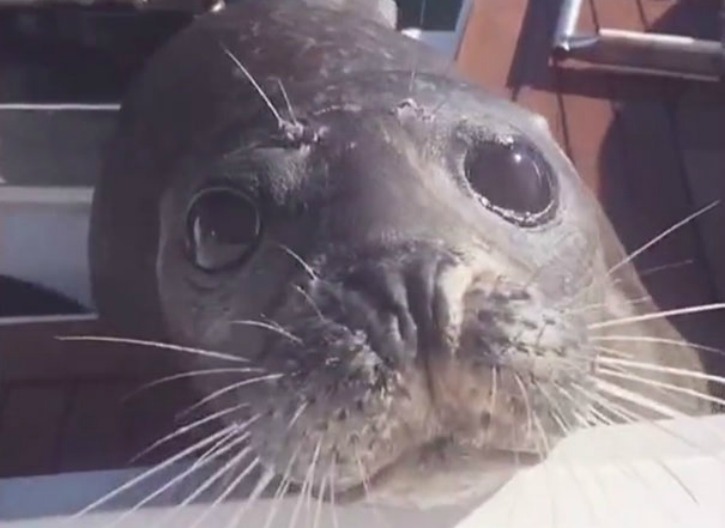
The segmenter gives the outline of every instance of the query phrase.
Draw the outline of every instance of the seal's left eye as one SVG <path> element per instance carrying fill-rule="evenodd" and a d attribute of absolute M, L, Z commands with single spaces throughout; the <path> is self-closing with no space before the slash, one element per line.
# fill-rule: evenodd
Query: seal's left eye
<path fill-rule="evenodd" d="M 235 189 L 221 187 L 203 190 L 194 196 L 187 212 L 186 221 L 186 232 L 187 248 L 195 265 L 206 271 L 220 271 L 243 263 L 252 253 L 256 247 L 261 231 L 261 220 L 257 207 L 249 197 Z"/>

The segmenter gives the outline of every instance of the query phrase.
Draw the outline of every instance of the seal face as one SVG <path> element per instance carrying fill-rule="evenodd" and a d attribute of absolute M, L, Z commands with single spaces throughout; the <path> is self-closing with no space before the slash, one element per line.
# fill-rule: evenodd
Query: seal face
<path fill-rule="evenodd" d="M 200 389 L 230 424 L 236 423 L 256 462 L 290 482 L 340 496 L 379 481 L 380 499 L 420 497 L 425 484 L 416 472 L 445 475 L 444 485 L 425 500 L 447 501 L 460 492 L 482 492 L 487 474 L 499 485 L 523 460 L 543 455 L 568 431 L 597 422 L 603 406 L 621 419 L 627 416 L 626 393 L 600 381 L 602 321 L 640 314 L 647 304 L 630 302 L 644 291 L 630 264 L 619 264 L 616 276 L 609 272 L 625 256 L 601 210 L 537 116 L 460 79 L 436 56 L 388 27 L 322 6 L 301 8 L 288 1 L 249 1 L 202 18 L 155 56 L 124 104 L 119 130 L 95 196 L 92 226 L 92 264 L 95 292 L 101 313 L 129 332 L 240 357 L 238 373 L 198 376 Z M 640 360 L 698 371 L 703 369 L 692 349 L 666 358 L 645 341 L 629 351 Z M 635 385 L 637 392 L 680 411 L 704 412 L 700 399 L 664 395 Z M 634 335 L 679 336 L 668 323 L 658 319 L 628 327 Z M 625 401 L 617 407 L 602 405 L 613 392 Z M 200 357 L 210 374 L 216 361 Z M 676 381 L 702 390 L 698 380 Z"/>

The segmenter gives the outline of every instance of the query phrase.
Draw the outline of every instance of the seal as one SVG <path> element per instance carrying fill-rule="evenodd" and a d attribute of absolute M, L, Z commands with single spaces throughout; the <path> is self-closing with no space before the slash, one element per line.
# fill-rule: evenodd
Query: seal
<path fill-rule="evenodd" d="M 91 230 L 92 281 L 99 312 L 126 337 L 169 343 L 192 352 L 190 366 L 204 399 L 229 432 L 213 454 L 236 457 L 238 467 L 276 480 L 320 496 L 374 496 L 379 501 L 424 500 L 429 505 L 491 492 L 522 463 L 538 460 L 571 430 L 596 424 L 711 412 L 700 358 L 652 303 L 604 213 L 550 133 L 544 119 L 461 78 L 448 63 L 423 45 L 395 31 L 391 18 L 373 4 L 337 1 L 247 0 L 201 17 L 156 53 L 128 93 L 94 199 Z"/>

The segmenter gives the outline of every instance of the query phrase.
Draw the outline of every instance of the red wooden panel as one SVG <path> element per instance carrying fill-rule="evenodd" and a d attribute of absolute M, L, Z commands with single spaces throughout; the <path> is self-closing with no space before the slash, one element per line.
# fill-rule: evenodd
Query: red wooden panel
<path fill-rule="evenodd" d="M 457 58 L 457 66 L 467 77 L 499 95 L 508 95 L 508 78 L 510 69 L 516 50 L 517 39 L 522 25 L 527 0 L 475 0 Z"/>

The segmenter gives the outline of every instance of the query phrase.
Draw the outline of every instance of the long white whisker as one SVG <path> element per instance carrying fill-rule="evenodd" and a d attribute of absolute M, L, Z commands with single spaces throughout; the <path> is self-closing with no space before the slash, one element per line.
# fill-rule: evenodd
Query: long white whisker
<path fill-rule="evenodd" d="M 306 503 L 308 518 L 308 524 L 309 522 L 309 516 L 311 512 L 312 502 L 313 497 L 316 466 L 319 461 L 319 457 L 323 439 L 321 438 L 318 443 L 312 459 L 310 471 L 310 484 L 308 487 L 306 500 L 307 504 Z"/>
<path fill-rule="evenodd" d="M 642 395 L 626 389 L 617 385 L 598 378 L 595 382 L 598 390 L 611 395 L 622 400 L 635 404 L 661 414 L 666 417 L 675 419 L 680 418 L 684 418 L 688 415 L 661 404 Z"/>
<path fill-rule="evenodd" d="M 526 441 L 530 441 L 533 430 L 534 422 L 533 412 L 526 389 L 522 380 L 519 374 L 514 373 L 514 378 L 517 383 L 523 398 L 527 415 L 527 432 Z"/>
<path fill-rule="evenodd" d="M 200 517 L 188 528 L 195 528 L 201 525 L 204 521 L 222 501 L 226 499 L 249 474 L 260 465 L 260 457 L 255 457 L 240 474 L 233 481 L 223 492 L 220 496 L 216 498 Z M 234 467 L 245 457 L 252 452 L 251 448 L 246 448 L 234 458 L 228 462 L 192 494 L 187 497 L 177 508 L 183 507 L 189 504 L 198 497 L 201 493 Z"/>
<path fill-rule="evenodd" d="M 592 399 L 608 412 L 627 423 L 645 423 L 649 426 L 654 428 L 692 448 L 701 453 L 716 459 L 720 461 L 720 455 L 713 455 L 712 453 L 688 439 L 674 432 L 656 421 L 646 417 L 622 405 L 617 404 L 609 399 L 598 395 L 579 387 L 574 387 L 587 397 Z M 675 418 L 689 418 L 685 415 L 680 415 Z M 614 396 L 627 401 L 628 400 L 619 396 Z M 607 423 L 615 423 L 611 421 Z"/>
<path fill-rule="evenodd" d="M 298 455 L 302 447 L 302 444 L 298 444 L 290 459 L 284 472 L 279 485 L 272 499 L 273 506 L 272 510 L 269 514 L 265 523 L 264 528 L 269 528 L 277 514 L 282 501 L 282 497 L 286 494 L 291 484 L 290 476 Z"/>
<path fill-rule="evenodd" d="M 320 489 L 314 516 L 313 521 L 312 528 L 318 528 L 320 523 L 322 509 L 325 490 L 326 492 L 327 482 L 329 475 L 325 475 L 321 481 Z"/>
<path fill-rule="evenodd" d="M 607 376 L 639 383 L 649 386 L 663 389 L 685 395 L 692 396 L 703 401 L 725 405 L 725 400 L 717 397 L 704 394 L 696 390 L 686 388 L 636 375 L 621 372 L 617 370 L 605 368 L 600 368 L 599 373 Z"/>
<path fill-rule="evenodd" d="M 189 432 L 215 420 L 225 415 L 232 413 L 248 406 L 246 402 L 219 411 L 204 417 L 189 424 L 180 427 L 173 432 L 154 442 L 131 459 L 132 464 L 137 461 L 142 457 L 162 445 L 173 439 Z"/>
<path fill-rule="evenodd" d="M 291 257 L 299 264 L 300 264 L 307 274 L 312 280 L 320 280 L 318 276 L 311 266 L 298 254 L 286 245 L 277 243 L 275 245 L 287 253 Z"/>
<path fill-rule="evenodd" d="M 618 365 L 638 369 L 656 372 L 666 373 L 689 378 L 711 381 L 723 385 L 725 384 L 725 377 L 703 373 L 703 372 L 657 365 L 646 362 L 631 361 L 622 359 L 601 357 L 597 361 L 605 364 Z"/>
<path fill-rule="evenodd" d="M 330 474 L 330 495 L 331 513 L 333 524 L 333 528 L 339 528 L 339 521 L 337 515 L 337 510 L 335 502 L 335 478 L 336 462 L 334 456 L 331 461 Z"/>
<path fill-rule="evenodd" d="M 232 373 L 260 373 L 265 371 L 265 369 L 252 367 L 241 367 L 237 368 L 218 368 L 190 371 L 175 374 L 160 378 L 144 384 L 130 392 L 124 399 L 124 401 L 132 398 L 136 395 L 149 389 L 162 384 L 181 379 L 209 375 Z"/>
<path fill-rule="evenodd" d="M 705 213 L 719 204 L 719 200 L 716 201 L 702 208 L 683 219 L 661 233 L 631 253 L 621 261 L 610 268 L 607 275 L 611 276 L 619 269 L 636 258 L 638 256 L 673 232 L 687 224 L 699 216 Z"/>
<path fill-rule="evenodd" d="M 290 340 L 298 344 L 302 344 L 303 342 L 300 338 L 292 334 L 283 328 L 279 326 L 274 324 L 261 321 L 249 320 L 235 320 L 230 323 L 235 324 L 250 326 L 254 326 L 269 330 L 289 339 Z"/>
<path fill-rule="evenodd" d="M 691 499 L 695 504 L 699 504 L 699 502 L 694 494 L 678 476 L 661 460 L 655 460 L 655 463 L 679 485 Z M 613 403 L 614 402 L 605 402 L 609 412 L 611 412 L 622 419 L 627 422 L 641 421 L 642 418 L 622 407 Z M 673 436 L 678 440 L 683 442 L 697 449 L 700 449 L 684 438 L 671 432 L 664 428 L 660 428 Z M 611 425 L 615 422 L 600 414 L 602 422 Z M 634 470 L 633 472 L 635 477 L 639 480 L 641 480 L 640 476 Z M 644 488 L 649 491 L 649 487 L 645 485 Z M 628 467 L 624 465 L 623 471 Z M 656 424 L 651 424 L 656 427 Z"/>
<path fill-rule="evenodd" d="M 588 325 L 588 329 L 598 329 L 652 320 L 660 319 L 668 317 L 713 311 L 725 309 L 725 303 L 714 303 L 704 305 L 675 309 L 640 315 L 615 319 Z"/>
<path fill-rule="evenodd" d="M 721 355 L 725 355 L 725 351 L 718 348 L 692 343 L 682 340 L 645 336 L 614 335 L 597 336 L 591 336 L 590 341 L 594 342 L 617 341 L 621 341 L 642 342 L 664 344 L 681 347 L 690 348 L 701 351 L 710 352 Z"/>
<path fill-rule="evenodd" d="M 113 523 L 106 528 L 111 528 L 117 525 L 144 506 L 170 489 L 178 483 L 185 479 L 198 470 L 204 467 L 217 458 L 232 449 L 237 445 L 247 439 L 248 435 L 242 435 L 228 443 L 226 443 L 236 432 L 235 428 L 226 436 L 199 459 L 186 469 L 146 496 L 132 508 L 127 510 Z"/>
<path fill-rule="evenodd" d="M 610 356 L 619 357 L 629 359 L 633 359 L 634 357 L 633 355 L 619 350 L 608 347 L 600 346 L 593 346 L 592 348 L 597 351 L 603 353 L 598 357 L 602 357 Z"/>
<path fill-rule="evenodd" d="M 684 260 L 668 264 L 657 266 L 643 270 L 639 271 L 640 278 L 644 277 L 667 270 L 671 270 L 677 268 L 686 266 L 694 263 L 695 261 L 692 259 L 684 259 Z"/>
<path fill-rule="evenodd" d="M 166 350 L 189 353 L 213 359 L 220 359 L 228 361 L 240 362 L 247 363 L 248 359 L 234 355 L 211 351 L 195 348 L 144 340 L 103 336 L 97 336 L 83 335 L 81 336 L 57 336 L 56 339 L 63 341 L 80 341 L 107 342 L 119 344 L 127 344 L 145 346 Z"/>
<path fill-rule="evenodd" d="M 357 467 L 361 478 L 365 499 L 369 502 L 371 495 L 369 480 L 360 456 L 356 446 L 354 444 L 353 450 Z M 382 526 L 389 528 L 389 525 L 382 515 L 378 508 L 373 504 L 373 513 Z"/>
<path fill-rule="evenodd" d="M 412 97 L 414 85 L 418 67 L 418 63 L 420 59 L 420 53 L 416 53 L 415 56 L 410 78 L 409 83 L 409 87 L 408 94 Z M 423 31 L 423 27 L 425 22 L 425 18 L 427 5 L 427 0 L 422 0 L 421 6 L 421 10 L 419 16 L 419 21 L 420 31 Z"/>
<path fill-rule="evenodd" d="M 292 106 L 291 101 L 286 90 L 282 81 L 280 78 L 276 78 L 279 87 L 285 101 L 286 106 L 292 123 L 298 123 L 298 121 Z"/>
<path fill-rule="evenodd" d="M 210 401 L 215 399 L 222 395 L 242 387 L 256 383 L 260 383 L 266 381 L 279 379 L 285 375 L 281 373 L 275 373 L 267 375 L 252 378 L 229 385 L 210 394 L 201 399 L 180 413 L 179 414 L 180 417 L 187 415 Z"/>
<path fill-rule="evenodd" d="M 282 127 L 285 122 L 267 95 L 248 70 L 234 55 L 226 46 L 222 45 L 222 48 L 225 54 L 230 58 L 249 81 L 263 100 L 277 121 L 279 126 Z"/>
<path fill-rule="evenodd" d="M 235 424 L 218 431 L 203 440 L 183 450 L 175 455 L 170 457 L 163 462 L 145 471 L 87 506 L 69 518 L 69 521 L 76 519 L 90 512 L 141 482 L 169 467 L 180 460 L 205 447 L 215 442 L 223 436 L 239 427 Z"/>
<path fill-rule="evenodd" d="M 298 517 L 307 492 L 308 487 L 312 486 L 312 473 L 314 470 L 314 463 L 320 449 L 321 449 L 322 439 L 320 439 L 317 444 L 314 452 L 313 459 L 310 464 L 306 473 L 304 482 L 303 483 L 299 498 L 296 502 L 289 525 L 290 528 L 296 527 Z"/>

